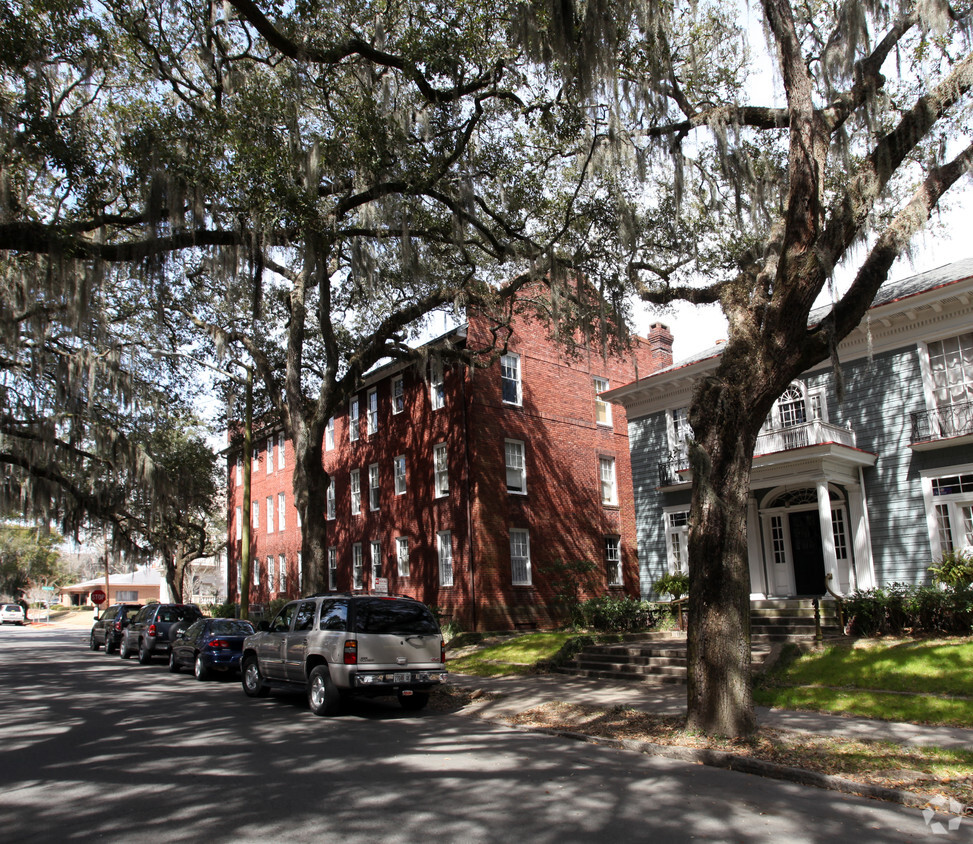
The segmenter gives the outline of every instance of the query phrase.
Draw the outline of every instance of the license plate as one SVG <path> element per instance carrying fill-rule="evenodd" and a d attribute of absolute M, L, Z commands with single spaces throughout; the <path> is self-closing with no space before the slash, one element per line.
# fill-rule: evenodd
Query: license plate
<path fill-rule="evenodd" d="M 406 672 L 407 673 L 393 673 L 393 683 L 407 683 L 410 681 L 411 677 L 410 673 Z"/>

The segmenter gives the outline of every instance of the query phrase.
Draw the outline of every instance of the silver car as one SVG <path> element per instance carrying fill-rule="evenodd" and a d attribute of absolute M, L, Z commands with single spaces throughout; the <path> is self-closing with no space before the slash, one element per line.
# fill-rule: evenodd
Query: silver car
<path fill-rule="evenodd" d="M 430 690 L 446 680 L 444 643 L 437 620 L 425 604 L 410 598 L 352 594 L 331 594 L 296 600 L 285 605 L 271 621 L 258 624 L 258 632 L 244 640 L 241 668 L 243 689 L 249 697 L 265 696 L 272 687 L 306 690 L 310 708 L 317 715 L 336 715 L 343 699 L 355 695 L 373 696 L 396 695 L 404 709 L 419 710 L 427 704 Z"/>
<path fill-rule="evenodd" d="M 0 623 L 4 624 L 11 623 L 19 625 L 24 625 L 26 621 L 26 615 L 23 607 L 17 604 L 10 603 L 0 605 Z"/>

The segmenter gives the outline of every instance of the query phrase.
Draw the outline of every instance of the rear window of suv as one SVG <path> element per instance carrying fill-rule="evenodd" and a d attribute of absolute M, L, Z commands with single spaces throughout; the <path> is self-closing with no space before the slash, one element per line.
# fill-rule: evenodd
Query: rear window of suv
<path fill-rule="evenodd" d="M 399 634 L 404 635 L 439 634 L 439 627 L 433 615 L 425 605 L 414 601 L 373 598 L 355 601 L 355 632 L 365 634 Z"/>

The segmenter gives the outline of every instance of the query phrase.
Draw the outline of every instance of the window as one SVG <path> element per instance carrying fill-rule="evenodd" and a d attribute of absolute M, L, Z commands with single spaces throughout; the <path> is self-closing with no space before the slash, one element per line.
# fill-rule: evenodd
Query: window
<path fill-rule="evenodd" d="M 285 529 L 285 494 L 282 492 L 278 494 L 278 530 L 282 533 Z"/>
<path fill-rule="evenodd" d="M 277 467 L 279 471 L 285 467 L 285 434 L 281 431 L 278 435 L 277 450 Z"/>
<path fill-rule="evenodd" d="M 399 577 L 409 577 L 409 543 L 407 537 L 396 537 L 396 544 L 397 573 Z"/>
<path fill-rule="evenodd" d="M 299 589 L 302 585 L 303 581 L 303 566 L 302 553 L 298 551 L 297 558 L 297 579 Z"/>
<path fill-rule="evenodd" d="M 520 356 L 515 354 L 506 354 L 501 357 L 502 400 L 506 403 L 520 405 L 522 401 L 520 364 Z"/>
<path fill-rule="evenodd" d="M 329 587 L 330 591 L 335 591 L 337 588 L 337 548 L 333 546 L 328 548 L 328 565 Z"/>
<path fill-rule="evenodd" d="M 296 524 L 299 530 L 302 526 L 302 518 L 300 509 L 298 505 L 297 497 L 295 495 L 294 504 L 296 515 Z"/>
<path fill-rule="evenodd" d="M 236 539 L 241 541 L 242 537 L 242 507 L 236 507 L 235 510 L 236 534 Z"/>
<path fill-rule="evenodd" d="M 437 356 L 430 359 L 430 391 L 431 405 L 433 410 L 441 409 L 445 403 L 445 393 L 442 360 Z"/>
<path fill-rule="evenodd" d="M 353 589 L 363 589 L 363 568 L 362 543 L 354 543 L 352 547 L 352 563 Z"/>
<path fill-rule="evenodd" d="M 361 508 L 360 470 L 353 469 L 350 474 L 351 506 L 352 515 L 360 514 Z"/>
<path fill-rule="evenodd" d="M 400 376 L 392 379 L 392 408 L 393 414 L 397 414 L 403 412 L 404 408 L 404 378 Z"/>
<path fill-rule="evenodd" d="M 394 458 L 393 462 L 394 474 L 394 490 L 396 495 L 401 495 L 406 493 L 406 459 L 403 454 Z"/>
<path fill-rule="evenodd" d="M 255 557 L 252 562 L 252 586 L 256 588 L 260 586 L 260 573 L 259 560 Z"/>
<path fill-rule="evenodd" d="M 441 531 L 437 533 L 437 543 L 439 563 L 439 585 L 442 587 L 451 587 L 453 583 L 452 549 L 451 540 L 451 531 Z"/>
<path fill-rule="evenodd" d="M 241 593 L 242 585 L 241 561 L 237 561 L 236 566 L 236 579 L 237 591 L 238 597 Z"/>
<path fill-rule="evenodd" d="M 688 553 L 689 515 L 688 511 L 682 510 L 665 512 L 665 532 L 668 566 L 671 573 L 688 573 Z"/>
<path fill-rule="evenodd" d="M 349 409 L 349 441 L 352 442 L 358 441 L 359 437 L 359 402 L 358 397 L 351 399 Z"/>
<path fill-rule="evenodd" d="M 511 576 L 513 585 L 531 585 L 531 573 L 529 539 L 529 531 L 517 529 L 510 529 Z"/>
<path fill-rule="evenodd" d="M 381 545 L 379 541 L 371 541 L 370 548 L 372 572 L 372 582 L 382 577 L 381 552 Z"/>
<path fill-rule="evenodd" d="M 273 556 L 267 556 L 267 573 L 268 591 L 273 591 L 275 584 L 275 560 Z"/>
<path fill-rule="evenodd" d="M 682 407 L 667 412 L 667 431 L 669 442 L 670 458 L 680 464 L 688 468 L 688 443 L 693 437 L 693 432 L 688 419 L 688 408 Z"/>
<path fill-rule="evenodd" d="M 286 555 L 280 555 L 278 562 L 279 567 L 278 572 L 278 591 L 282 593 L 286 592 L 287 588 L 287 580 L 286 559 Z"/>
<path fill-rule="evenodd" d="M 326 516 L 327 520 L 335 520 L 335 480 L 333 476 L 330 476 L 326 492 Z"/>
<path fill-rule="evenodd" d="M 927 348 L 928 356 L 929 382 L 935 414 L 930 422 L 932 435 L 939 437 L 952 437 L 973 432 L 973 331 L 962 335 L 930 343 Z"/>
<path fill-rule="evenodd" d="M 434 445 L 435 497 L 441 497 L 446 496 L 449 490 L 448 469 L 448 456 L 446 443 Z"/>
<path fill-rule="evenodd" d="M 370 464 L 368 471 L 369 477 L 369 504 L 370 510 L 375 511 L 380 510 L 379 464 Z"/>
<path fill-rule="evenodd" d="M 613 505 L 618 504 L 615 463 L 615 457 L 599 457 L 599 463 L 601 494 L 601 500 L 604 505 Z"/>
<path fill-rule="evenodd" d="M 266 474 L 272 474 L 274 467 L 274 441 L 272 437 L 267 438 L 266 451 Z"/>
<path fill-rule="evenodd" d="M 623 585 L 622 563 L 620 549 L 620 538 L 616 536 L 605 536 L 605 555 L 607 571 L 608 586 L 619 586 Z"/>
<path fill-rule="evenodd" d="M 121 602 L 138 602 L 139 598 L 138 590 L 117 590 L 115 594 L 115 600 Z"/>
<path fill-rule="evenodd" d="M 333 416 L 328 419 L 325 431 L 325 447 L 326 451 L 334 450 L 335 440 L 335 420 Z"/>
<path fill-rule="evenodd" d="M 524 451 L 524 443 L 520 441 L 507 439 L 505 444 L 506 485 L 508 492 L 526 494 L 526 477 Z"/>
<path fill-rule="evenodd" d="M 260 443 L 253 443 L 252 464 L 252 468 L 254 472 L 258 469 L 260 457 Z"/>
<path fill-rule="evenodd" d="M 610 388 L 608 379 L 598 377 L 594 377 L 593 381 L 595 393 L 596 423 L 600 425 L 612 426 L 612 418 L 611 405 L 602 398 L 599 394 L 606 391 Z"/>
<path fill-rule="evenodd" d="M 273 518 L 274 514 L 273 509 L 273 499 L 271 495 L 266 498 L 266 513 L 267 525 L 266 530 L 268 534 L 274 532 L 274 523 Z"/>
<path fill-rule="evenodd" d="M 369 437 L 377 434 L 379 421 L 378 414 L 378 404 L 377 389 L 373 388 L 367 392 L 367 431 Z"/>
<path fill-rule="evenodd" d="M 252 504 L 252 528 L 255 530 L 259 529 L 259 501 L 253 499 Z"/>
<path fill-rule="evenodd" d="M 941 554 L 949 552 L 973 552 L 973 471 L 968 467 L 964 467 L 955 474 L 931 478 L 931 500 L 939 548 L 937 553 L 934 546 L 934 558 L 938 559 Z"/>
<path fill-rule="evenodd" d="M 236 483 L 238 484 L 242 483 L 243 477 L 243 469 L 242 456 L 238 455 L 236 461 Z"/>
<path fill-rule="evenodd" d="M 779 427 L 785 428 L 803 424 L 807 421 L 807 413 L 804 392 L 798 384 L 794 383 L 787 388 L 777 402 L 777 414 Z"/>

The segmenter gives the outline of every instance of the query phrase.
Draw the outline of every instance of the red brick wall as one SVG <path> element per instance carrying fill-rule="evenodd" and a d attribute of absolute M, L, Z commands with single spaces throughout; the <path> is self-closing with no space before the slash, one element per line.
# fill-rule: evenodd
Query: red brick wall
<path fill-rule="evenodd" d="M 652 342 L 640 340 L 628 354 L 606 359 L 596 351 L 570 358 L 546 339 L 543 326 L 519 316 L 508 347 L 521 358 L 523 403 L 515 407 L 502 403 L 499 362 L 486 369 L 444 368 L 445 407 L 432 411 L 428 374 L 413 366 L 394 373 L 404 378 L 405 410 L 392 413 L 392 370 L 376 373 L 359 393 L 361 430 L 359 441 L 350 444 L 347 407 L 335 420 L 335 449 L 325 452 L 324 465 L 336 483 L 336 518 L 329 523 L 329 546 L 337 547 L 337 590 L 352 589 L 352 545 L 362 543 L 365 588 L 371 581 L 371 541 L 381 542 L 381 569 L 391 592 L 417 597 L 468 629 L 548 627 L 561 621 L 557 596 L 576 587 L 578 595 L 639 594 L 634 507 L 625 415 L 621 407 L 611 406 L 612 426 L 596 425 L 594 376 L 606 377 L 613 388 L 671 363 L 671 336 L 663 326 L 654 326 Z M 287 441 L 283 469 L 278 466 L 278 441 L 275 433 L 273 471 L 267 474 L 266 437 L 254 438 L 262 447 L 252 475 L 253 499 L 259 502 L 260 522 L 252 537 L 253 556 L 260 561 L 260 585 L 250 592 L 253 603 L 299 594 L 298 559 L 301 544 L 292 486 L 293 452 Z M 509 537 L 510 527 L 529 530 L 532 581 L 530 586 L 512 586 Z M 507 492 L 503 440 L 508 438 L 525 442 L 526 495 Z M 230 595 L 235 597 L 240 542 L 236 538 L 236 508 L 243 504 L 232 455 L 229 462 Z M 620 536 L 624 578 L 621 586 L 607 586 L 604 536 Z M 599 456 L 615 457 L 618 505 L 603 506 L 600 499 Z M 432 448 L 440 442 L 448 447 L 449 495 L 435 497 Z M 453 586 L 440 586 L 437 531 L 452 532 Z M 286 594 L 267 586 L 267 556 L 284 555 L 288 566 Z M 366 434 L 368 388 L 377 389 L 380 425 L 374 435 Z M 408 578 L 397 575 L 395 538 L 409 538 L 410 568 Z M 473 317 L 468 328 L 470 345 L 478 347 L 490 341 L 486 321 Z M 405 495 L 394 494 L 393 459 L 406 455 L 407 486 Z M 380 510 L 369 509 L 369 464 L 379 465 Z M 351 514 L 350 471 L 361 470 L 361 511 Z M 583 579 L 565 572 L 564 565 L 591 562 L 595 569 Z M 266 496 L 274 496 L 274 531 L 266 530 Z M 285 530 L 278 530 L 278 493 L 285 493 Z"/>

